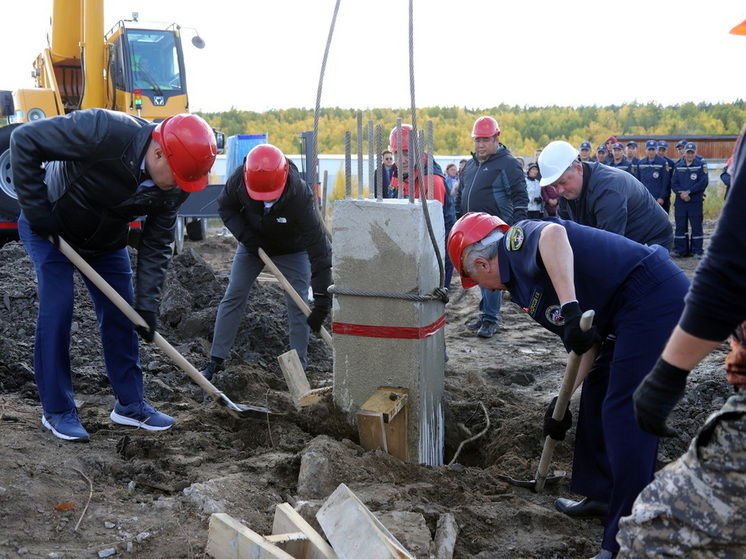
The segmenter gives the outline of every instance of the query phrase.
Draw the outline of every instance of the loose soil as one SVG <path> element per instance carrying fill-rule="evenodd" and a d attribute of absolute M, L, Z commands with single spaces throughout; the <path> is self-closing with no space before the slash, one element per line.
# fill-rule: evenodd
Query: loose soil
<path fill-rule="evenodd" d="M 105 374 L 95 318 L 86 289 L 78 279 L 70 354 L 81 420 L 91 435 L 90 444 L 59 441 L 40 424 L 41 411 L 33 375 L 34 328 L 37 309 L 35 273 L 21 243 L 9 242 L 0 251 L 0 558 L 79 558 L 117 556 L 170 559 L 207 557 L 208 522 L 212 512 L 226 512 L 260 534 L 270 534 L 275 506 L 287 501 L 321 532 L 314 514 L 340 482 L 350 487 L 404 545 L 419 558 L 430 558 L 437 521 L 446 513 L 453 514 L 460 530 L 455 547 L 455 559 L 519 558 L 570 559 L 590 557 L 598 553 L 603 527 L 598 520 L 572 521 L 554 509 L 557 497 L 577 497 L 569 491 L 574 429 L 556 446 L 552 469 L 568 471 L 567 477 L 537 493 L 505 483 L 499 476 L 533 480 L 542 448 L 541 424 L 545 408 L 559 387 L 567 357 L 558 338 L 539 327 L 505 297 L 501 329 L 492 340 L 477 339 L 464 325 L 475 316 L 479 290 L 462 290 L 456 279 L 447 308 L 445 385 L 446 437 L 445 466 L 435 467 L 399 462 L 382 451 L 365 451 L 347 417 L 336 410 L 330 397 L 298 413 L 293 406 L 276 357 L 287 350 L 287 324 L 282 289 L 264 274 L 252 291 L 228 367 L 212 381 L 235 402 L 264 406 L 285 415 L 260 419 L 235 419 L 208 397 L 157 348 L 145 343 L 140 348 L 147 397 L 156 407 L 178 419 L 173 429 L 155 433 L 114 425 L 108 418 L 114 400 Z M 162 335 L 199 369 L 207 362 L 217 306 L 225 288 L 236 240 L 213 231 L 205 242 L 186 242 L 184 251 L 172 259 L 164 290 L 160 321 Z M 724 345 L 691 374 L 687 395 L 670 418 L 682 437 L 661 442 L 660 466 L 680 456 L 707 416 L 720 407 L 730 393 L 723 374 Z M 311 339 L 308 376 L 313 388 L 332 385 L 332 352 L 319 337 Z M 327 463 L 323 474 L 303 475 L 302 466 L 311 454 Z M 489 428 L 482 437 L 464 446 L 454 463 L 450 463 L 460 443 L 487 427 L 483 404 L 489 416 Z M 691 275 L 699 261 L 684 259 L 676 261 Z"/>

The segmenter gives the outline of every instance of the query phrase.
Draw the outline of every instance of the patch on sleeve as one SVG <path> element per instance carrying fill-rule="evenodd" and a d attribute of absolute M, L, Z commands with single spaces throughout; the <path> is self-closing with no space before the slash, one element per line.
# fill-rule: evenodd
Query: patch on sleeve
<path fill-rule="evenodd" d="M 563 326 L 565 323 L 564 317 L 562 316 L 561 309 L 560 305 L 553 305 L 548 307 L 545 311 L 545 316 L 548 322 L 557 326 Z"/>
<path fill-rule="evenodd" d="M 541 290 L 537 289 L 534 289 L 529 306 L 526 311 L 531 317 L 535 317 L 537 313 L 537 310 L 542 299 L 543 294 Z"/>
<path fill-rule="evenodd" d="M 525 238 L 524 233 L 522 228 L 514 226 L 509 229 L 508 234 L 506 245 L 507 250 L 511 251 L 515 251 L 520 249 L 523 244 Z"/>

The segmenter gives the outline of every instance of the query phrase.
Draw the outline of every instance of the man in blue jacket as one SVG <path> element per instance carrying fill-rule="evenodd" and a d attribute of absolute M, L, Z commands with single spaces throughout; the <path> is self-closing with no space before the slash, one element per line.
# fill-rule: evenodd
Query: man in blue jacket
<path fill-rule="evenodd" d="M 647 157 L 639 162 L 637 166 L 639 179 L 659 204 L 663 207 L 665 203 L 670 197 L 670 187 L 671 169 L 669 169 L 667 161 L 657 155 L 657 142 L 654 140 L 647 140 L 646 145 Z"/>
<path fill-rule="evenodd" d="M 579 501 L 561 498 L 555 502 L 556 509 L 573 518 L 604 517 L 605 521 L 602 549 L 595 559 L 612 559 L 620 547 L 615 539 L 619 519 L 628 514 L 637 495 L 652 479 L 655 470 L 658 438 L 644 432 L 636 425 L 632 400 L 633 393 L 657 358 L 660 348 L 670 334 L 680 316 L 689 282 L 684 272 L 673 263 L 666 250 L 658 246 L 647 247 L 614 234 L 559 219 L 519 221 L 511 227 L 495 217 L 480 212 L 464 215 L 454 226 L 448 240 L 448 251 L 465 288 L 477 284 L 488 289 L 509 291 L 513 302 L 544 328 L 562 337 L 567 348 L 582 356 L 576 386 L 582 384 L 573 463 L 572 490 L 586 498 Z M 567 411 L 562 421 L 545 423 L 545 434 L 561 441 L 573 422 Z M 595 324 L 588 332 L 579 327 L 582 310 L 595 310 Z M 599 340 L 601 345 L 596 357 L 591 349 Z"/>
<path fill-rule="evenodd" d="M 499 141 L 500 129 L 496 119 L 485 115 L 475 121 L 472 132 L 474 144 L 474 153 L 462 172 L 461 183 L 456 196 L 456 212 L 457 216 L 476 211 L 488 213 L 499 217 L 509 224 L 527 218 L 528 204 L 528 196 L 524 171 L 508 149 Z M 477 336 L 484 338 L 491 338 L 497 329 L 498 319 L 502 301 L 502 293 L 481 289 L 481 298 L 479 306 L 480 316 L 475 320 L 467 324 L 467 328 L 477 331 Z"/>
<path fill-rule="evenodd" d="M 703 224 L 703 206 L 706 188 L 709 182 L 707 164 L 704 159 L 696 157 L 696 145 L 690 142 L 686 144 L 684 158 L 675 165 L 672 181 L 672 191 L 677 195 L 674 203 L 675 213 L 675 231 L 673 255 L 677 257 L 693 256 L 700 259 L 704 253 L 703 244 L 704 237 Z M 689 232 L 689 225 L 691 229 L 691 238 Z"/>
<path fill-rule="evenodd" d="M 213 130 L 199 116 L 186 114 L 169 117 L 157 125 L 130 115 L 101 109 L 91 109 L 23 124 L 11 136 L 12 171 L 22 212 L 18 222 L 19 235 L 34 264 L 38 279 L 39 310 L 34 351 L 34 373 L 43 410 L 42 424 L 58 438 L 71 441 L 89 441 L 89 435 L 79 420 L 75 404 L 69 351 L 74 301 L 74 265 L 55 247 L 62 236 L 127 302 L 131 303 L 149 326 L 133 328 L 132 322 L 88 279 L 84 279 L 96 309 L 107 375 L 117 401 L 109 418 L 116 423 L 151 430 L 164 430 L 174 425 L 174 419 L 156 410 L 144 400 L 137 332 L 147 342 L 153 341 L 163 281 L 172 250 L 178 208 L 191 192 L 204 189 L 217 152 Z M 127 243 L 129 223 L 144 215 L 134 289 Z"/>

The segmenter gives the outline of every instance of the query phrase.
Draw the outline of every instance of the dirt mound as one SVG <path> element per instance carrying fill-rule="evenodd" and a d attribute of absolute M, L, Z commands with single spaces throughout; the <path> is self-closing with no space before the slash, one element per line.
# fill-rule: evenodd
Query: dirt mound
<path fill-rule="evenodd" d="M 597 521 L 571 521 L 553 509 L 557 496 L 571 496 L 567 477 L 538 494 L 507 484 L 500 475 L 533 480 L 541 450 L 541 421 L 547 404 L 557 392 L 566 361 L 560 340 L 537 326 L 505 298 L 502 327 L 492 340 L 479 340 L 463 326 L 476 310 L 478 293 L 454 287 L 447 310 L 446 417 L 445 466 L 433 467 L 402 463 L 380 451 L 365 452 L 358 444 L 357 433 L 329 399 L 299 413 L 293 408 L 276 357 L 289 349 L 283 290 L 266 275 L 253 288 L 227 368 L 212 380 L 235 402 L 265 406 L 283 415 L 239 421 L 215 404 L 153 345 L 140 346 L 148 399 L 179 422 L 173 429 L 155 434 L 114 425 L 107 417 L 114 402 L 104 369 L 95 317 L 84 283 L 77 279 L 71 354 L 81 418 L 92 437 L 87 445 L 60 442 L 42 427 L 33 371 L 34 328 L 37 309 L 34 268 L 20 243 L 12 242 L 0 248 L 0 434 L 4 440 L 0 463 L 0 557 L 99 557 L 114 551 L 136 558 L 203 558 L 210 512 L 223 511 L 239 519 L 259 533 L 270 533 L 275 504 L 290 502 L 315 526 L 315 512 L 338 484 L 344 481 L 417 557 L 428 557 L 430 542 L 440 515 L 452 512 L 460 527 L 455 558 L 583 558 L 597 553 L 603 526 Z M 217 306 L 224 292 L 235 240 L 213 234 L 205 242 L 187 243 L 185 251 L 172 260 L 165 286 L 160 318 L 161 334 L 198 369 L 207 362 Z M 722 404 L 730 391 L 723 379 L 721 350 L 693 373 L 687 396 L 671 417 L 683 438 L 663 441 L 659 457 L 662 464 L 680 455 L 707 415 Z M 313 337 L 309 350 L 309 379 L 314 388 L 332 383 L 332 353 L 320 338 Z M 574 428 L 556 449 L 552 469 L 571 471 Z M 462 448 L 456 462 L 448 465 L 462 441 L 485 430 L 485 435 Z M 312 476 L 305 475 L 312 461 L 325 465 Z M 679 261 L 691 274 L 696 262 Z"/>

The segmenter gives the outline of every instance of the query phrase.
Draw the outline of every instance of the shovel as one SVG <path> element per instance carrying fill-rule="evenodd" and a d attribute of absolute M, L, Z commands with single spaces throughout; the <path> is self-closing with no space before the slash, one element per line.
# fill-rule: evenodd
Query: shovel
<path fill-rule="evenodd" d="M 166 340 L 161 336 L 159 332 L 155 332 L 153 342 L 200 387 L 206 392 L 220 405 L 226 407 L 229 413 L 238 418 L 263 418 L 269 415 L 277 415 L 266 408 L 233 403 L 225 394 L 220 391 L 207 379 Z M 118 292 L 113 289 L 64 239 L 59 238 L 59 250 L 125 314 L 135 325 L 147 327 L 147 323 Z"/>
<path fill-rule="evenodd" d="M 547 483 L 551 484 L 556 483 L 566 476 L 566 472 L 556 471 L 550 476 L 548 472 L 555 446 L 557 442 L 548 435 L 545 439 L 542 453 L 536 475 L 534 480 L 526 481 L 516 480 L 508 476 L 502 475 L 497 476 L 513 485 L 530 488 L 539 493 Z M 557 421 L 561 421 L 572 395 L 582 356 L 572 351 L 568 355 L 565 373 L 556 402 L 552 418 Z M 581 317 L 580 326 L 585 331 L 591 327 L 595 314 L 594 310 L 587 310 Z"/>

